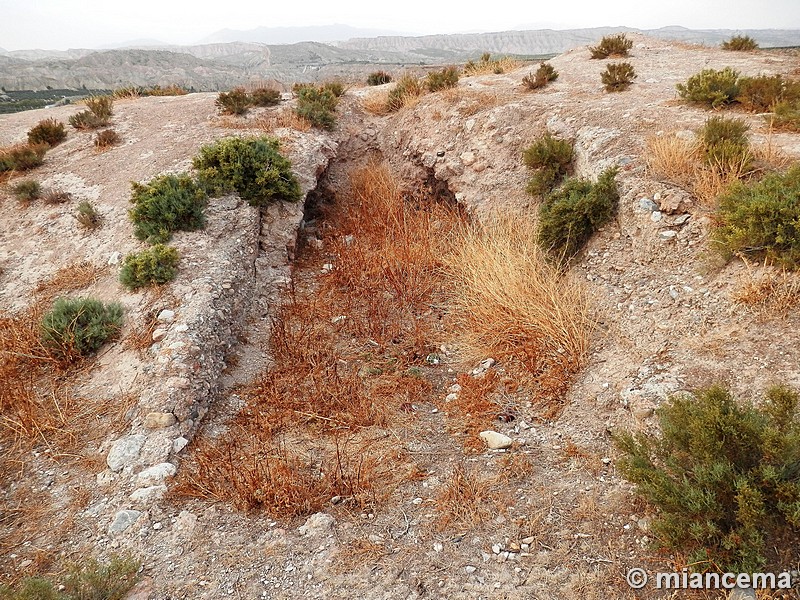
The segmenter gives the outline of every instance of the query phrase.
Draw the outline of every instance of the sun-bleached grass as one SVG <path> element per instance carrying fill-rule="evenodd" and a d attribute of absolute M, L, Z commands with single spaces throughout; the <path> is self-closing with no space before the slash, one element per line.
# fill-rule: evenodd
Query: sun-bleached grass
<path fill-rule="evenodd" d="M 734 301 L 738 304 L 747 308 L 762 318 L 785 318 L 800 307 L 800 277 L 797 273 L 764 265 L 760 266 L 754 266 L 745 261 L 746 272 L 742 277 L 733 296 Z"/>
<path fill-rule="evenodd" d="M 499 214 L 490 218 L 482 225 L 465 229 L 448 263 L 453 289 L 452 305 L 466 356 L 474 361 L 490 356 L 499 359 L 515 359 L 537 377 L 542 388 L 555 398 L 563 395 L 573 374 L 579 370 L 585 360 L 594 324 L 591 312 L 591 299 L 584 285 L 561 272 L 551 264 L 536 242 L 536 227 L 532 219 L 523 215 Z"/>
<path fill-rule="evenodd" d="M 294 111 L 281 109 L 277 111 L 268 111 L 253 118 L 237 118 L 226 116 L 222 116 L 214 120 L 212 124 L 218 127 L 229 129 L 247 130 L 258 129 L 266 133 L 270 133 L 279 128 L 288 128 L 303 132 L 309 131 L 312 127 L 311 121 L 295 113 Z"/>
<path fill-rule="evenodd" d="M 447 480 L 443 484 L 437 498 L 438 519 L 437 526 L 440 531 L 450 528 L 471 528 L 487 521 L 498 514 L 501 509 L 503 499 L 499 492 L 498 479 L 480 473 L 478 469 L 462 463 L 455 466 Z"/>
<path fill-rule="evenodd" d="M 469 61 L 465 66 L 463 70 L 463 76 L 466 77 L 478 75 L 497 74 L 502 74 L 507 73 L 521 67 L 524 63 L 512 57 L 505 56 L 495 59 L 491 58 L 488 53 L 482 56 L 480 60 L 476 61 Z"/>

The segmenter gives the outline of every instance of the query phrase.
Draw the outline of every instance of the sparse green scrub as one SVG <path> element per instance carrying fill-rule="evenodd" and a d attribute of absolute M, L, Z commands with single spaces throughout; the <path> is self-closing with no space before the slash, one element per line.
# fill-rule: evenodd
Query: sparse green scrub
<path fill-rule="evenodd" d="M 800 99 L 793 101 L 782 101 L 774 105 L 771 120 L 772 125 L 777 128 L 789 131 L 800 132 Z"/>
<path fill-rule="evenodd" d="M 681 98 L 694 103 L 707 105 L 713 108 L 719 108 L 734 102 L 740 93 L 739 82 L 739 73 L 729 66 L 721 70 L 705 69 L 690 77 L 685 84 L 677 84 L 676 88 Z"/>
<path fill-rule="evenodd" d="M 553 137 L 550 133 L 546 133 L 523 151 L 523 162 L 529 168 L 536 171 L 529 182 L 527 189 L 528 193 L 535 195 L 545 194 L 553 189 L 568 174 L 574 155 L 573 148 L 571 142 Z"/>
<path fill-rule="evenodd" d="M 252 91 L 250 95 L 251 100 L 250 101 L 251 105 L 257 107 L 265 107 L 277 105 L 281 102 L 281 93 L 277 90 L 269 88 L 257 88 Z"/>
<path fill-rule="evenodd" d="M 723 173 L 729 173 L 739 175 L 744 174 L 751 170 L 753 157 L 749 147 L 747 133 L 749 126 L 741 119 L 715 116 L 708 119 L 698 132 L 698 136 L 702 146 L 704 162 L 709 166 Z"/>
<path fill-rule="evenodd" d="M 688 554 L 687 562 L 696 566 L 696 570 L 747 572 L 759 571 L 765 564 L 765 541 L 787 533 L 797 533 L 800 528 L 800 424 L 797 411 L 800 395 L 788 387 L 771 387 L 757 409 L 750 403 L 737 402 L 727 389 L 717 386 L 698 391 L 694 396 L 675 396 L 657 410 L 662 435 L 621 433 L 613 437 L 623 455 L 619 467 L 624 476 L 637 485 L 637 492 L 659 510 L 651 526 L 659 545 L 668 550 Z"/>
<path fill-rule="evenodd" d="M 72 567 L 65 577 L 61 586 L 48 579 L 37 577 L 26 578 L 13 588 L 0 584 L 0 598 L 4 600 L 122 600 L 138 579 L 139 562 L 129 558 L 114 556 L 107 565 L 92 559 L 83 564 Z"/>
<path fill-rule="evenodd" d="M 39 166 L 43 163 L 45 154 L 50 147 L 46 144 L 18 144 L 10 147 L 0 148 L 0 173 L 4 172 L 19 171 L 26 171 Z"/>
<path fill-rule="evenodd" d="M 735 35 L 721 44 L 721 49 L 732 51 L 752 51 L 758 49 L 758 44 L 752 37 L 745 35 Z"/>
<path fill-rule="evenodd" d="M 558 72 L 548 63 L 542 62 L 535 73 L 532 73 L 523 77 L 522 82 L 525 87 L 529 90 L 533 90 L 541 88 L 558 78 Z"/>
<path fill-rule="evenodd" d="M 619 92 L 628 88 L 637 76 L 633 67 L 630 63 L 625 62 L 623 63 L 609 63 L 603 73 L 601 73 L 601 80 L 607 92 Z"/>
<path fill-rule="evenodd" d="M 161 285 L 173 280 L 176 276 L 179 259 L 178 251 L 174 248 L 160 244 L 156 244 L 150 248 L 125 257 L 120 274 L 120 282 L 127 288 L 133 290 L 152 285 Z"/>
<path fill-rule="evenodd" d="M 59 298 L 55 302 L 51 311 L 44 315 L 41 325 L 41 338 L 44 345 L 57 358 L 67 362 L 94 354 L 107 341 L 117 336 L 122 326 L 123 312 L 121 305 L 114 303 L 106 305 L 98 300 L 87 298 L 72 299 L 68 298 Z"/>
<path fill-rule="evenodd" d="M 24 203 L 31 202 L 41 197 L 43 191 L 41 185 L 38 181 L 31 179 L 22 180 L 13 185 L 11 188 L 12 193 L 17 200 Z"/>
<path fill-rule="evenodd" d="M 579 252 L 597 230 L 612 219 L 617 211 L 619 196 L 615 180 L 617 169 L 605 170 L 595 183 L 582 179 L 572 179 L 546 197 L 539 210 L 538 244 L 557 261 L 565 265 Z"/>
<path fill-rule="evenodd" d="M 278 201 L 299 201 L 302 196 L 299 184 L 291 169 L 291 163 L 279 151 L 280 144 L 276 139 L 265 137 L 258 138 L 228 138 L 201 148 L 193 163 L 201 182 L 214 194 L 235 191 L 245 200 L 252 205 L 261 206 Z"/>
<path fill-rule="evenodd" d="M 604 59 L 610 57 L 627 57 L 633 46 L 633 42 L 627 39 L 624 33 L 610 36 L 604 36 L 601 41 L 597 46 L 589 48 L 592 59 Z"/>
<path fill-rule="evenodd" d="M 321 87 L 311 86 L 303 86 L 297 89 L 297 105 L 294 111 L 297 115 L 306 119 L 314 126 L 323 129 L 330 130 L 334 129 L 336 122 L 335 112 L 338 102 L 337 89 L 331 89 L 332 83 Z"/>
<path fill-rule="evenodd" d="M 739 88 L 739 93 L 736 99 L 746 110 L 753 112 L 764 112 L 770 110 L 774 104 L 783 99 L 786 88 L 786 82 L 781 75 L 777 75 L 771 76 L 763 75 L 754 77 L 741 77 L 738 82 Z"/>
<path fill-rule="evenodd" d="M 725 258 L 742 255 L 755 260 L 765 259 L 792 269 L 800 268 L 800 165 L 796 165 L 783 175 L 774 173 L 766 175 L 761 181 L 747 184 L 738 182 L 721 195 L 716 215 L 717 227 L 712 235 L 717 248 Z"/>
<path fill-rule="evenodd" d="M 67 135 L 64 124 L 52 118 L 42 120 L 28 132 L 27 136 L 29 144 L 33 145 L 40 144 L 46 144 L 52 148 L 66 139 Z"/>
<path fill-rule="evenodd" d="M 43 202 L 48 205 L 54 205 L 63 204 L 70 201 L 72 197 L 70 193 L 59 189 L 46 189 L 41 196 Z"/>
<path fill-rule="evenodd" d="M 82 201 L 77 205 L 75 216 L 80 225 L 89 230 L 96 229 L 101 224 L 101 217 L 92 204 L 87 201 Z"/>
<path fill-rule="evenodd" d="M 134 225 L 134 232 L 136 237 L 149 243 L 165 243 L 171 238 L 172 232 L 179 230 L 193 231 L 201 228 L 205 225 L 204 211 L 207 201 L 207 193 L 189 175 L 165 175 L 155 178 L 146 184 L 132 183 L 132 194 L 131 201 L 134 206 L 128 213 Z"/>
<path fill-rule="evenodd" d="M 111 129 L 107 129 L 97 134 L 94 142 L 96 147 L 101 148 L 107 148 L 118 144 L 121 142 L 121 138 L 115 130 Z"/>
<path fill-rule="evenodd" d="M 459 77 L 459 72 L 456 67 L 450 66 L 438 71 L 429 72 L 426 78 L 425 85 L 430 92 L 434 92 L 455 87 L 458 83 Z"/>
<path fill-rule="evenodd" d="M 239 87 L 227 92 L 220 92 L 215 103 L 221 114 L 228 115 L 245 115 L 251 105 L 251 99 L 244 88 Z"/>
<path fill-rule="evenodd" d="M 99 96 L 91 96 L 84 101 L 87 107 L 87 110 L 82 111 L 69 117 L 69 123 L 76 129 L 83 130 L 100 128 L 108 125 L 110 118 L 113 114 L 113 97 L 109 95 L 103 95 Z"/>
<path fill-rule="evenodd" d="M 367 85 L 372 86 L 376 86 L 381 85 L 392 82 L 392 76 L 388 73 L 384 71 L 377 71 L 370 74 L 367 79 Z"/>
<path fill-rule="evenodd" d="M 390 112 L 396 112 L 424 93 L 424 88 L 418 79 L 411 75 L 404 75 L 397 81 L 395 86 L 388 92 L 387 107 Z"/>

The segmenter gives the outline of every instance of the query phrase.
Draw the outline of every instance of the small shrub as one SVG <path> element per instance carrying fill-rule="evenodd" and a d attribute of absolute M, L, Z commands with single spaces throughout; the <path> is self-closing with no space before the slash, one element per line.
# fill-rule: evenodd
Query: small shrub
<path fill-rule="evenodd" d="M 46 144 L 52 148 L 66 139 L 67 135 L 65 129 L 64 124 L 52 118 L 41 121 L 29 131 L 27 135 L 29 144 L 33 145 L 38 144 Z"/>
<path fill-rule="evenodd" d="M 750 170 L 752 155 L 749 148 L 749 141 L 746 134 L 749 129 L 748 125 L 740 119 L 716 116 L 708 119 L 698 134 L 703 150 L 704 160 L 706 164 L 722 172 L 743 174 Z"/>
<path fill-rule="evenodd" d="M 800 178 L 800 166 L 796 165 L 784 174 L 769 173 L 761 181 L 748 184 L 736 183 L 721 195 L 716 215 L 717 227 L 713 236 L 720 251 L 726 258 L 739 254 L 758 259 L 767 259 L 793 269 L 800 267 Z"/>
<path fill-rule="evenodd" d="M 381 85 L 392 82 L 392 76 L 388 73 L 384 71 L 377 71 L 370 74 L 367 79 L 367 85 L 372 86 L 376 86 Z"/>
<path fill-rule="evenodd" d="M 69 117 L 69 122 L 72 127 L 79 130 L 85 130 L 96 129 L 108 125 L 108 118 L 99 117 L 87 109 Z"/>
<path fill-rule="evenodd" d="M 83 298 L 79 299 L 59 298 L 55 302 L 51 311 L 44 315 L 41 325 L 41 337 L 43 343 L 57 358 L 68 361 L 93 354 L 108 340 L 116 337 L 121 329 L 123 311 L 121 305 L 115 303 L 106 305 L 95 299 Z"/>
<path fill-rule="evenodd" d="M 775 104 L 773 108 L 773 114 L 770 119 L 773 126 L 780 129 L 797 132 L 800 132 L 800 100 L 790 101 L 785 100 Z"/>
<path fill-rule="evenodd" d="M 751 51 L 755 50 L 759 47 L 756 41 L 749 36 L 745 35 L 744 36 L 736 35 L 729 40 L 725 41 L 721 44 L 721 49 L 732 51 Z"/>
<path fill-rule="evenodd" d="M 297 201 L 301 199 L 302 193 L 298 182 L 291 169 L 291 163 L 280 153 L 278 140 L 266 137 L 259 138 L 228 138 L 201 148 L 193 163 L 200 179 L 213 193 L 228 191 L 236 191 L 242 199 L 255 206 L 262 206 L 275 201 Z"/>
<path fill-rule="evenodd" d="M 452 66 L 450 66 L 438 71 L 429 72 L 426 78 L 425 85 L 430 92 L 434 92 L 455 87 L 458 83 L 459 75 L 458 69 Z"/>
<path fill-rule="evenodd" d="M 337 81 L 327 81 L 322 84 L 322 89 L 326 90 L 332 94 L 337 98 L 343 96 L 345 91 L 344 86 L 341 82 Z"/>
<path fill-rule="evenodd" d="M 197 230 L 205 225 L 204 210 L 207 200 L 206 191 L 187 175 L 164 175 L 156 178 L 145 184 L 132 183 L 132 202 L 134 206 L 128 213 L 134 225 L 134 232 L 136 237 L 149 243 L 163 243 L 168 241 L 175 230 Z"/>
<path fill-rule="evenodd" d="M 107 121 L 113 114 L 113 96 L 109 95 L 99 95 L 97 96 L 91 96 L 85 99 L 85 103 L 89 111 L 99 119 L 103 119 Z"/>
<path fill-rule="evenodd" d="M 119 144 L 121 141 L 121 137 L 112 129 L 107 129 L 97 134 L 94 142 L 96 147 L 101 148 L 107 148 Z"/>
<path fill-rule="evenodd" d="M 81 201 L 78 205 L 76 210 L 75 217 L 80 224 L 87 229 L 95 229 L 100 225 L 101 219 L 99 214 L 91 203 L 87 201 Z"/>
<path fill-rule="evenodd" d="M 258 107 L 262 107 L 273 106 L 279 104 L 281 100 L 281 93 L 277 90 L 269 88 L 257 88 L 251 92 L 251 105 Z"/>
<path fill-rule="evenodd" d="M 685 84 L 677 84 L 676 87 L 681 98 L 694 103 L 710 105 L 714 109 L 733 103 L 740 93 L 738 72 L 727 66 L 722 70 L 706 69 L 690 77 Z"/>
<path fill-rule="evenodd" d="M 610 36 L 604 36 L 601 41 L 597 46 L 589 48 L 592 59 L 604 59 L 610 57 L 627 57 L 633 46 L 633 42 L 627 39 L 624 33 Z"/>
<path fill-rule="evenodd" d="M 70 193 L 59 189 L 48 189 L 41 196 L 44 203 L 48 205 L 53 205 L 62 204 L 70 201 L 72 197 Z"/>
<path fill-rule="evenodd" d="M 30 202 L 41 197 L 42 193 L 42 188 L 39 182 L 35 180 L 30 179 L 20 181 L 11 187 L 12 193 L 17 200 L 21 202 Z"/>
<path fill-rule="evenodd" d="M 45 154 L 49 147 L 47 144 L 18 144 L 10 147 L 0 148 L 0 173 L 14 171 L 26 171 L 34 168 L 40 166 L 43 162 Z"/>
<path fill-rule="evenodd" d="M 163 87 L 156 85 L 141 89 L 141 94 L 147 96 L 177 96 L 189 94 L 189 90 L 181 86 L 174 84 Z"/>
<path fill-rule="evenodd" d="M 632 83 L 637 76 L 633 67 L 630 63 L 609 63 L 604 71 L 601 75 L 601 81 L 604 85 L 607 92 L 618 92 L 627 89 Z"/>
<path fill-rule="evenodd" d="M 178 251 L 172 247 L 157 244 L 148 249 L 125 257 L 120 274 L 120 281 L 127 289 L 135 290 L 146 286 L 163 284 L 175 279 L 179 257 Z"/>
<path fill-rule="evenodd" d="M 536 72 L 525 76 L 522 80 L 523 85 L 529 90 L 534 90 L 543 87 L 548 83 L 557 79 L 558 77 L 558 72 L 548 63 L 542 61 Z"/>
<path fill-rule="evenodd" d="M 240 87 L 227 92 L 220 92 L 215 102 L 221 114 L 228 115 L 242 115 L 246 114 L 252 102 L 245 89 Z"/>
<path fill-rule="evenodd" d="M 616 213 L 619 200 L 619 195 L 615 181 L 616 169 L 608 169 L 601 174 L 596 183 L 586 180 L 573 179 L 568 181 L 560 188 L 549 195 L 542 204 L 539 211 L 539 222 L 538 241 L 542 248 L 550 253 L 559 262 L 566 263 L 578 253 L 596 231 L 613 218 Z"/>
<path fill-rule="evenodd" d="M 659 509 L 652 527 L 661 546 L 672 551 L 689 552 L 688 563 L 708 566 L 718 571 L 753 572 L 764 566 L 765 537 L 800 529 L 800 425 L 796 411 L 800 397 L 797 392 L 785 387 L 773 387 L 767 391 L 761 408 L 757 409 L 750 404 L 738 403 L 726 389 L 716 386 L 698 392 L 694 397 L 674 397 L 657 410 L 662 433 L 660 438 L 642 433 L 614 435 L 615 441 L 624 454 L 619 464 L 622 473 L 637 486 L 638 493 Z"/>
<path fill-rule="evenodd" d="M 478 62 L 470 60 L 466 64 L 463 71 L 463 76 L 470 76 L 486 74 L 502 74 L 520 67 L 520 62 L 512 57 L 504 56 L 498 59 L 492 59 L 490 53 L 483 53 Z"/>
<path fill-rule="evenodd" d="M 338 96 L 328 87 L 306 86 L 298 87 L 297 94 L 297 105 L 294 111 L 297 115 L 310 121 L 313 126 L 323 129 L 332 130 L 336 123 L 335 111 L 338 103 Z"/>
<path fill-rule="evenodd" d="M 413 102 L 423 94 L 424 89 L 419 80 L 411 75 L 404 75 L 399 79 L 395 85 L 389 92 L 387 100 L 387 109 L 391 112 L 397 111 Z"/>
<path fill-rule="evenodd" d="M 736 99 L 746 110 L 754 112 L 764 112 L 771 109 L 773 105 L 780 101 L 783 97 L 785 88 L 785 82 L 781 75 L 769 76 L 764 75 L 755 77 L 741 77 L 739 80 L 739 94 Z"/>
<path fill-rule="evenodd" d="M 523 151 L 523 162 L 529 168 L 536 170 L 527 187 L 528 194 L 536 195 L 547 193 L 560 183 L 569 170 L 574 156 L 573 146 L 567 141 L 555 138 L 551 134 L 547 133 Z"/>

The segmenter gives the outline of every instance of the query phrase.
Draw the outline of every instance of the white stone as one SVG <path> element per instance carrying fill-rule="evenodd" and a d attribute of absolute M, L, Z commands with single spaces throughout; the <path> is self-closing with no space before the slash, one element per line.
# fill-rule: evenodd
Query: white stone
<path fill-rule="evenodd" d="M 511 447 L 513 443 L 512 438 L 497 432 L 488 430 L 480 432 L 479 436 L 484 440 L 490 449 L 506 449 Z"/>
<path fill-rule="evenodd" d="M 143 488 L 137 489 L 130 495 L 130 499 L 136 502 L 147 504 L 149 504 L 163 497 L 167 490 L 167 486 L 163 485 L 156 485 Z"/>
<path fill-rule="evenodd" d="M 146 436 L 142 434 L 135 434 L 118 439 L 113 445 L 107 457 L 106 461 L 109 468 L 114 472 L 118 472 L 135 462 L 145 441 Z"/>
<path fill-rule="evenodd" d="M 170 463 L 159 463 L 141 471 L 137 476 L 137 486 L 144 486 L 161 484 L 168 478 L 173 477 L 176 473 L 176 466 Z"/>
<path fill-rule="evenodd" d="M 131 510 L 122 510 L 117 512 L 114 519 L 108 529 L 109 534 L 121 533 L 134 524 L 141 514 L 141 511 Z"/>
<path fill-rule="evenodd" d="M 175 317 L 175 312 L 169 309 L 165 309 L 160 311 L 157 317 L 158 321 L 166 323 L 170 323 L 174 321 Z"/>
<path fill-rule="evenodd" d="M 173 440 L 172 446 L 172 450 L 174 453 L 178 453 L 184 448 L 185 448 L 188 443 L 188 439 L 182 436 Z"/>
<path fill-rule="evenodd" d="M 157 342 L 162 340 L 166 337 L 167 333 L 167 330 L 162 328 L 158 328 L 153 331 L 152 336 L 151 336 L 153 341 Z"/>
<path fill-rule="evenodd" d="M 298 528 L 299 533 L 306 536 L 313 537 L 327 534 L 333 527 L 335 523 L 335 518 L 326 513 L 315 513 L 308 518 L 304 524 Z"/>
<path fill-rule="evenodd" d="M 110 255 L 108 261 L 108 265 L 117 265 L 120 261 L 122 256 L 121 252 L 117 251 L 115 251 Z"/>

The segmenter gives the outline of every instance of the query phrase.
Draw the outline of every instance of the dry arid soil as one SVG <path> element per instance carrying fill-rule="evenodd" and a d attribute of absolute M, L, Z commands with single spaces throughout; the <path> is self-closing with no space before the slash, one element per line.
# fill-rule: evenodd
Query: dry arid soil
<path fill-rule="evenodd" d="M 532 65 L 502 74 L 461 78 L 456 89 L 431 94 L 387 117 L 364 111 L 363 100 L 388 88 L 350 88 L 339 102 L 337 129 L 332 133 L 271 126 L 309 198 L 303 204 L 277 204 L 259 211 L 232 195 L 210 201 L 206 229 L 174 235 L 182 259 L 177 279 L 161 288 L 128 293 L 118 282 L 119 256 L 140 249 L 127 218 L 131 182 L 189 169 L 200 146 L 227 135 L 257 135 L 280 108 L 258 109 L 246 118 L 219 118 L 212 94 L 116 101 L 112 121 L 122 145 L 98 152 L 91 133 L 72 131 L 29 176 L 73 195 L 68 204 L 19 204 L 6 185 L 0 188 L 0 314 L 16 318 L 60 292 L 122 302 L 126 313 L 121 337 L 75 371 L 45 375 L 47 427 L 0 437 L 0 581 L 11 582 L 30 574 L 57 574 L 71 562 L 123 552 L 141 561 L 141 578 L 128 600 L 195 598 L 543 599 L 685 597 L 654 589 L 630 590 L 623 577 L 631 567 L 665 572 L 685 567 L 685 557 L 654 551 L 648 524 L 654 513 L 616 471 L 612 430 L 657 431 L 653 410 L 674 393 L 723 381 L 742 399 L 753 399 L 774 382 L 800 388 L 800 323 L 795 311 L 756 310 L 737 301 L 748 282 L 767 271 L 738 259 L 722 265 L 709 245 L 713 203 L 648 168 L 648 139 L 676 133 L 690 138 L 711 113 L 679 101 L 674 86 L 702 69 L 731 66 L 744 74 L 800 75 L 799 55 L 766 51 L 736 53 L 632 35 L 631 63 L 639 76 L 628 91 L 607 94 L 599 81 L 607 61 L 592 60 L 585 46 L 551 59 L 560 77 L 541 91 L 526 92 L 520 82 Z M 591 333 L 581 367 L 556 394 L 515 360 L 469 352 L 448 304 L 450 280 L 423 269 L 390 293 L 370 297 L 366 283 L 351 273 L 381 214 L 357 213 L 358 172 L 380 170 L 430 210 L 434 251 L 467 221 L 478 222 L 501 208 L 534 216 L 538 201 L 524 192 L 529 176 L 521 151 L 545 131 L 575 140 L 577 176 L 591 177 L 616 164 L 621 198 L 618 217 L 594 236 L 568 274 L 590 297 Z M 275 438 L 274 407 L 252 408 L 253 389 L 306 393 L 312 379 L 319 396 L 328 390 L 312 371 L 291 385 L 273 375 L 290 371 L 275 344 L 299 332 L 310 350 L 291 360 L 337 357 L 322 374 L 341 381 L 368 381 L 371 397 L 386 405 L 365 421 L 321 417 L 312 406 L 293 405 Z M 263 446 L 312 466 L 323 481 L 333 446 L 341 475 L 335 493 L 303 510 L 243 500 L 238 489 Z M 800 160 L 800 134 L 771 132 L 762 116 L 736 111 L 750 126 L 750 141 L 788 162 Z M 65 107 L 0 116 L 0 146 L 18 142 L 43 117 L 65 120 L 79 108 Z M 84 232 L 72 216 L 79 200 L 93 201 L 103 219 L 99 229 Z M 487 450 L 476 432 L 490 428 L 515 440 L 508 450 Z M 798 569 L 800 539 L 777 551 L 776 568 Z M 481 415 L 470 414 L 459 399 L 471 394 L 492 400 Z M 380 269 L 359 268 L 367 278 L 386 277 L 392 266 L 375 258 Z M 414 280 L 433 284 L 426 293 L 411 294 Z M 288 323 L 289 334 L 276 337 L 275 326 Z M 351 215 L 369 220 L 362 233 Z M 406 299 L 393 309 L 383 296 Z M 253 428 L 257 413 L 269 422 Z"/>

